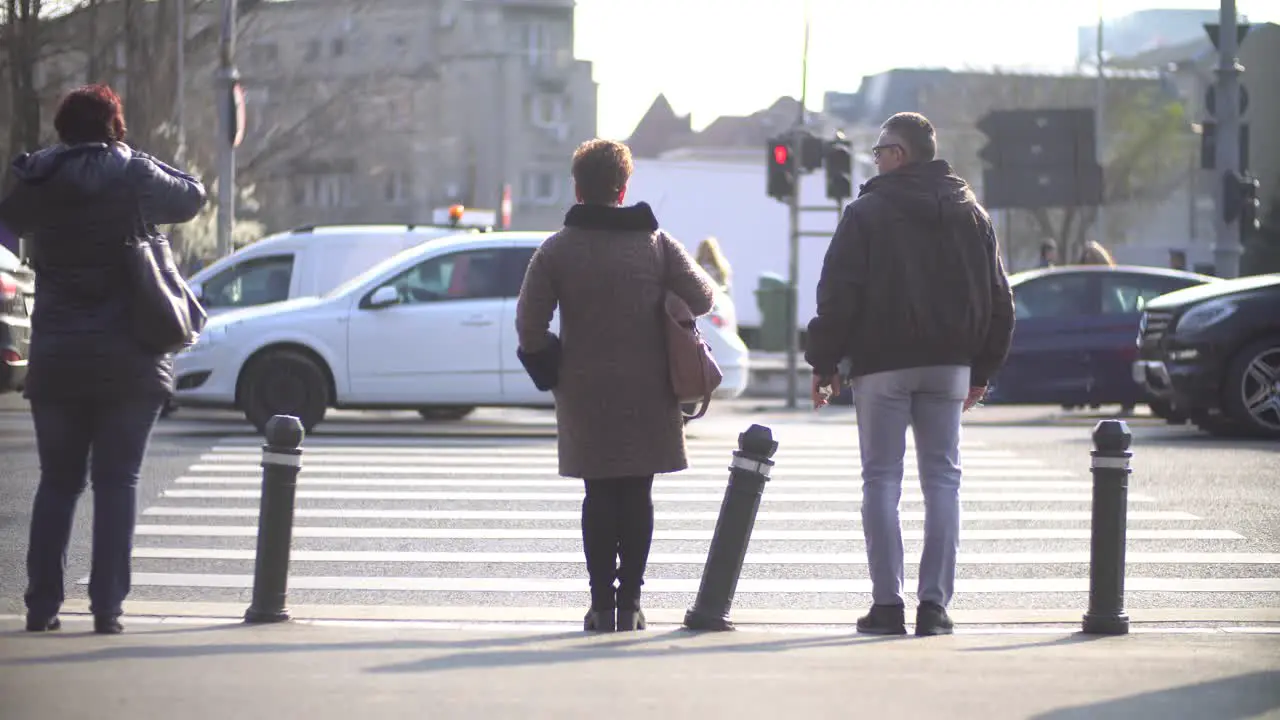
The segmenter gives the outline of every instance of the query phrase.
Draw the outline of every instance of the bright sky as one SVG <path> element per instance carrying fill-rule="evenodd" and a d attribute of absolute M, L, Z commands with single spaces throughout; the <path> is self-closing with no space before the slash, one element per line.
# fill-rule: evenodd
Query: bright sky
<path fill-rule="evenodd" d="M 697 130 L 721 115 L 746 115 L 768 106 L 782 95 L 800 95 L 804 0 L 577 0 L 576 56 L 593 62 L 599 89 L 599 132 L 602 137 L 625 139 L 659 93 L 665 93 L 678 114 L 691 113 Z M 1100 11 L 1109 18 L 1148 8 L 1217 8 L 1215 0 L 809 0 L 812 16 L 807 106 L 820 110 L 823 91 L 856 91 L 863 76 L 898 67 L 1066 67 L 1075 65 L 1078 26 L 1095 24 Z M 1280 0 L 1237 0 L 1237 10 L 1254 22 L 1280 22 Z"/>

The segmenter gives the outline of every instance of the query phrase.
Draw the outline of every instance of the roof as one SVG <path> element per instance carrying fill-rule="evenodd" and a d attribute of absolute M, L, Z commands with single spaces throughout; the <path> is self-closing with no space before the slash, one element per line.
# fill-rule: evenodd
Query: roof
<path fill-rule="evenodd" d="M 1192 272 L 1154 266 L 1134 265 L 1118 265 L 1114 266 L 1098 265 L 1079 265 L 1074 264 L 1028 270 L 1012 274 L 1009 279 L 1011 285 L 1016 285 L 1045 276 L 1081 274 L 1103 274 L 1120 272 L 1192 280 L 1203 282 L 1220 281 L 1217 277 Z"/>

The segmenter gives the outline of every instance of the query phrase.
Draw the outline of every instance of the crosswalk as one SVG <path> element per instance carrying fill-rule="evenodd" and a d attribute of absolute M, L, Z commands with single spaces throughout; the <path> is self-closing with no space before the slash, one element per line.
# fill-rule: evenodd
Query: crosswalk
<path fill-rule="evenodd" d="M 332 436 L 307 439 L 297 494 L 289 596 L 291 607 L 327 608 L 330 614 L 352 613 L 456 620 L 579 621 L 588 597 L 581 547 L 581 482 L 558 477 L 553 438 L 355 438 Z M 996 434 L 969 431 L 963 447 L 965 515 L 954 613 L 994 619 L 1062 611 L 1076 619 L 1087 604 L 1091 493 L 1086 459 L 1068 468 L 1023 453 Z M 780 426 L 774 429 L 780 447 L 759 514 L 734 605 L 739 621 L 845 622 L 870 602 L 859 506 L 861 497 L 856 436 L 848 426 Z M 240 437 L 219 440 L 142 511 L 138 522 L 131 602 L 245 604 L 251 596 L 261 478 L 260 445 Z M 1149 492 L 1138 467 L 1129 497 L 1127 601 L 1131 609 L 1275 606 L 1280 594 L 1280 553 L 1250 552 L 1247 539 L 1228 528 L 1216 527 L 1184 508 L 1164 509 Z M 726 484 L 736 434 L 711 429 L 689 439 L 691 469 L 656 480 L 654 493 L 657 525 L 644 591 L 646 608 L 656 622 L 677 622 L 695 596 Z M 909 447 L 902 509 L 910 591 L 923 533 L 923 504 Z"/>

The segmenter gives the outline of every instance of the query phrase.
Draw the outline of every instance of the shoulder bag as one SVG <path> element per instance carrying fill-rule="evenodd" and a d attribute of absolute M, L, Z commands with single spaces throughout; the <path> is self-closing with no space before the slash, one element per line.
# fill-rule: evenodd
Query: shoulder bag
<path fill-rule="evenodd" d="M 132 290 L 131 319 L 134 338 L 147 350 L 157 354 L 173 353 L 193 344 L 207 322 L 207 315 L 178 271 L 167 238 L 148 224 L 143 216 L 141 205 L 135 197 L 135 224 L 125 245 L 125 268 Z"/>
<path fill-rule="evenodd" d="M 660 232 L 658 238 L 664 290 L 660 313 L 664 329 L 671 387 L 680 404 L 702 404 L 695 415 L 684 414 L 689 419 L 701 418 L 709 407 L 712 394 L 722 382 L 723 374 L 715 360 L 711 350 L 697 328 L 695 316 L 685 301 L 667 287 L 667 236 Z"/>

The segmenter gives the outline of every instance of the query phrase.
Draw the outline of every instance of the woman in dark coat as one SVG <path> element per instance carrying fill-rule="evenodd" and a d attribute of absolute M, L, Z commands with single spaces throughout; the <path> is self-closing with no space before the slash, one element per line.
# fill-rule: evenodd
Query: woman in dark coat
<path fill-rule="evenodd" d="M 712 281 L 682 246 L 661 230 L 648 205 L 622 206 L 633 165 L 626 145 L 594 139 L 576 151 L 572 169 L 578 203 L 566 214 L 565 227 L 542 244 L 531 260 L 518 301 L 516 320 L 520 352 L 533 356 L 546 351 L 552 341 L 548 331 L 555 310 L 560 308 L 560 358 L 555 395 L 560 475 L 585 479 L 586 494 L 582 510 L 582 532 L 593 604 L 585 619 L 586 629 L 599 631 L 643 629 L 640 593 L 654 526 L 651 490 L 655 474 L 676 472 L 687 468 L 683 416 L 670 384 L 664 331 L 659 310 L 667 288 L 680 296 L 697 316 L 711 311 L 713 294 Z"/>
<path fill-rule="evenodd" d="M 37 279 L 26 396 L 30 400 L 41 470 L 32 516 L 28 554 L 27 629 L 34 632 L 60 628 L 57 615 L 64 600 L 64 568 L 74 512 L 88 475 L 95 496 L 89 595 L 96 633 L 121 633 L 122 604 L 129 590 L 138 478 L 153 424 L 173 389 L 171 357 L 145 351 L 131 334 L 130 287 L 125 270 L 125 244 L 140 221 L 152 226 L 192 220 L 206 201 L 205 190 L 196 179 L 123 144 L 126 130 L 119 98 L 106 86 L 86 86 L 68 94 L 53 120 L 61 144 L 19 157 L 13 162 L 14 189 L 0 204 L 0 223 L 26 239 Z"/>

